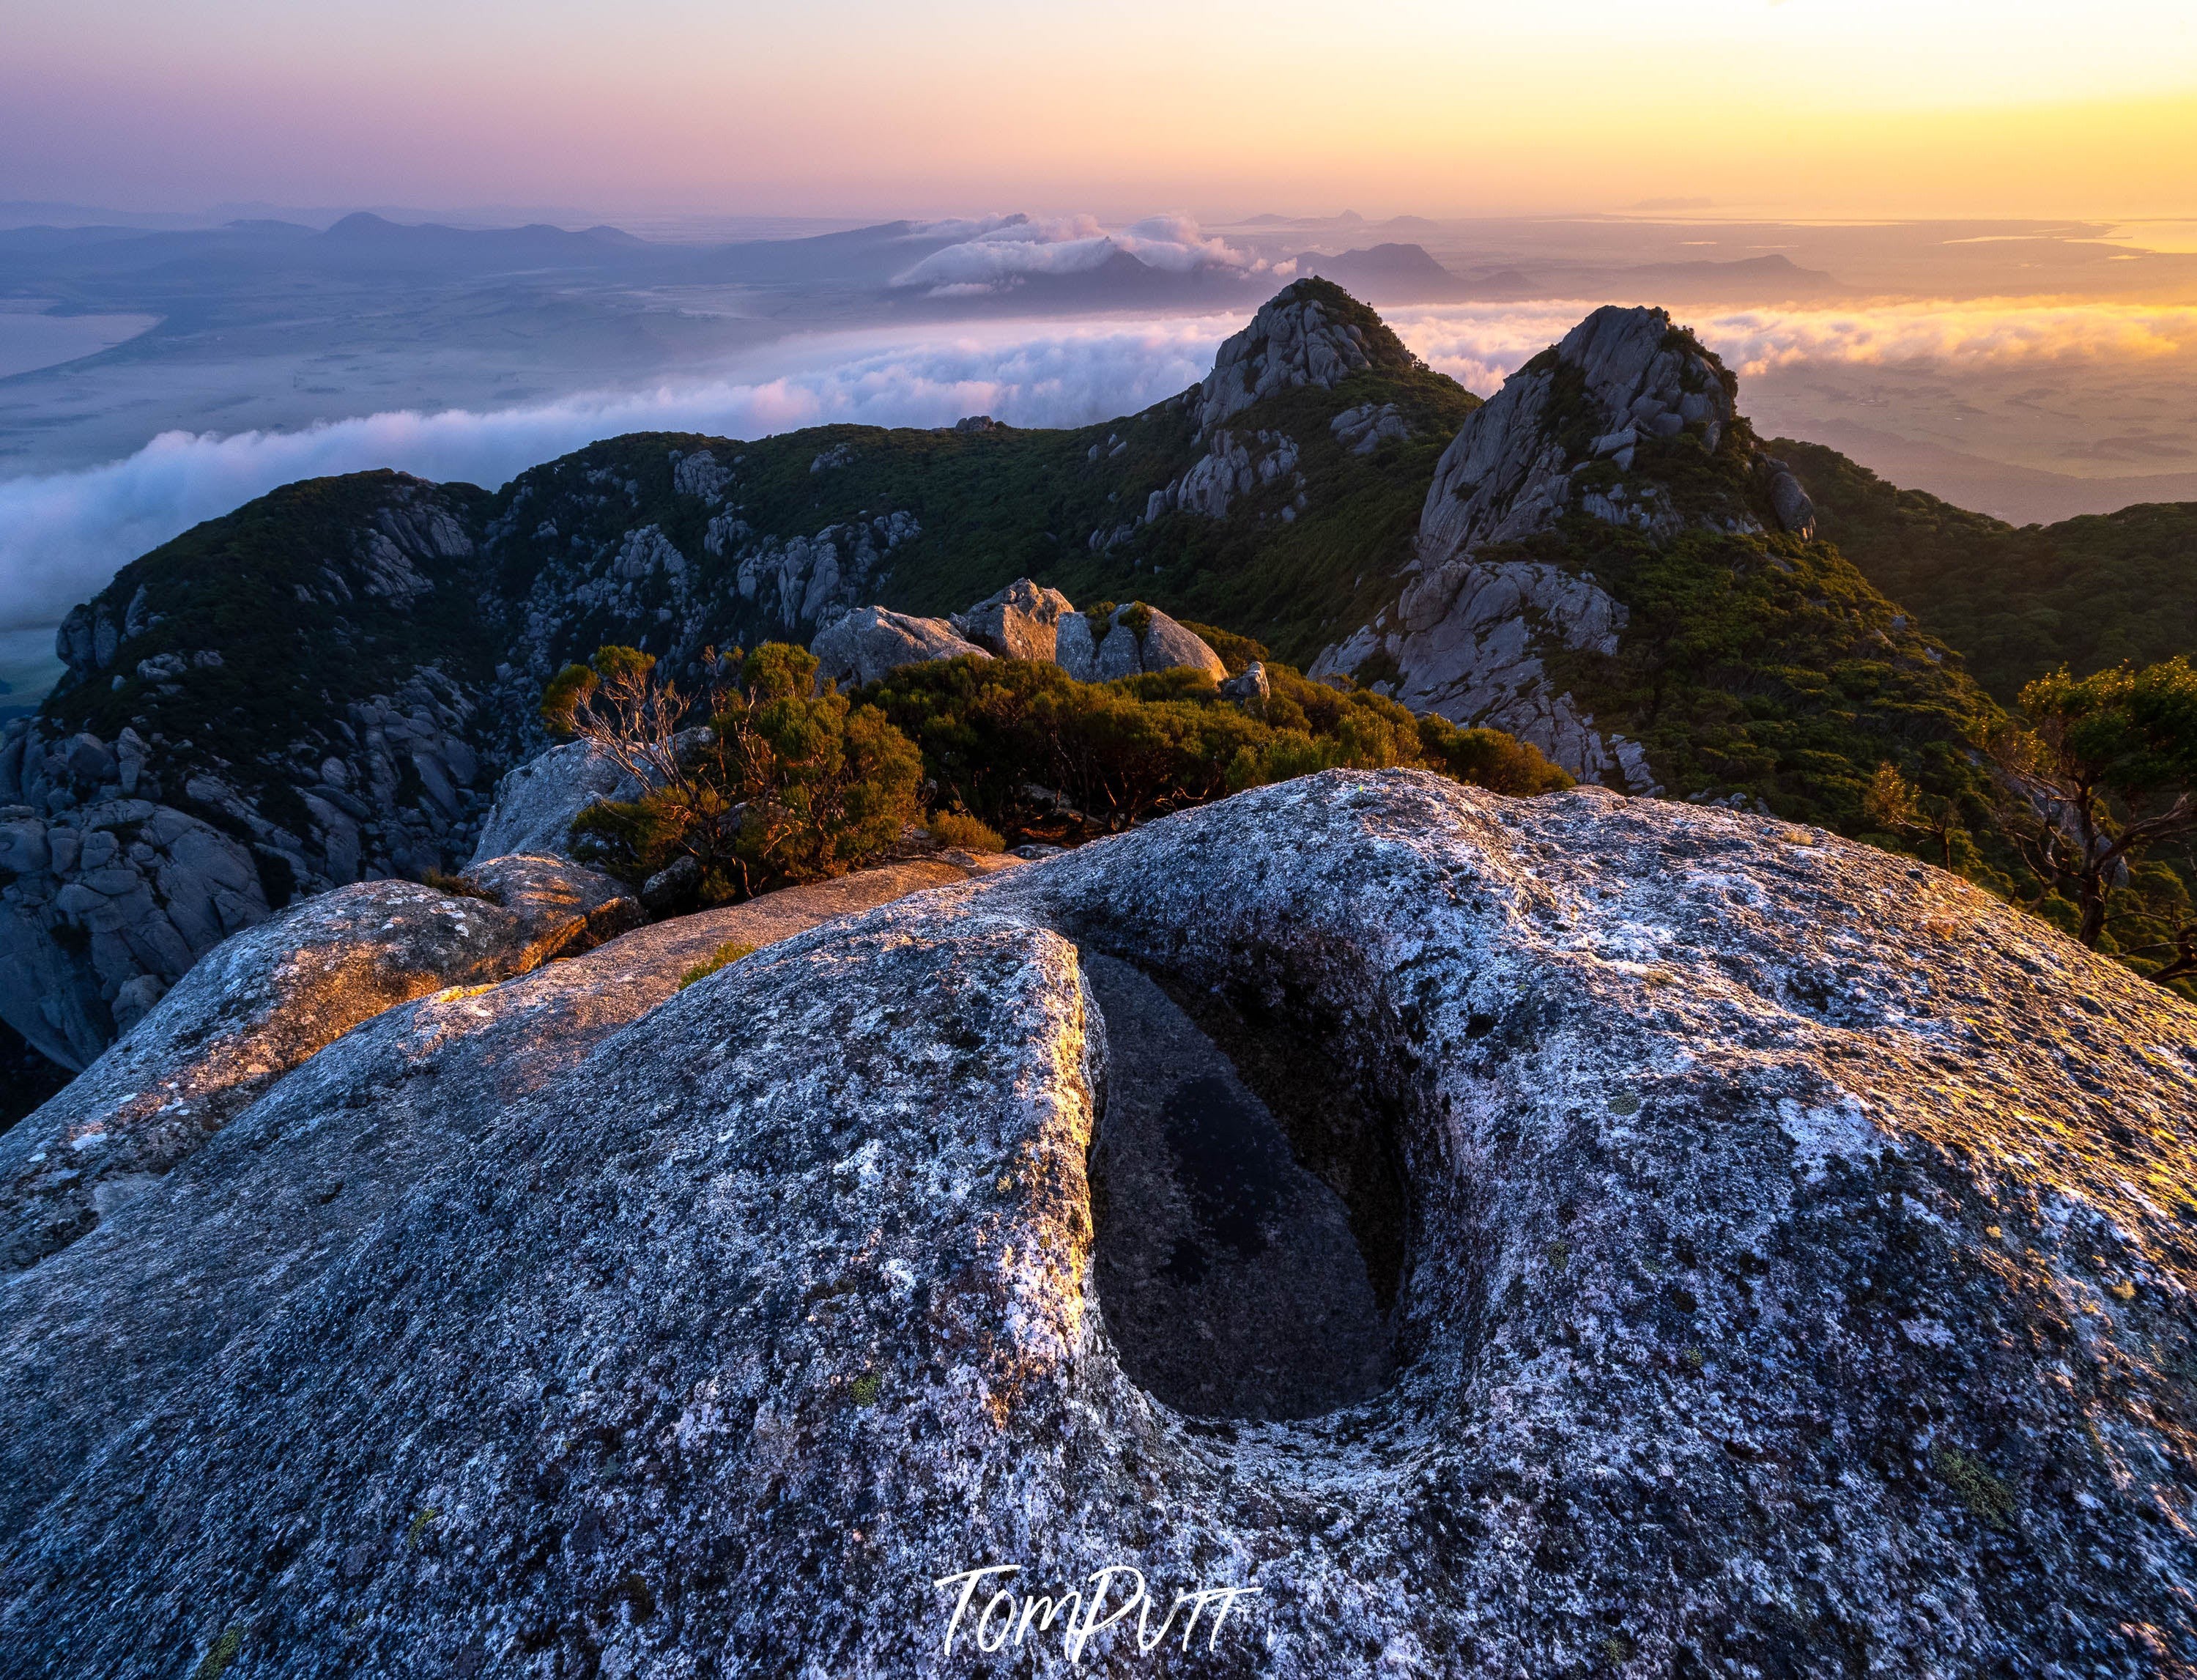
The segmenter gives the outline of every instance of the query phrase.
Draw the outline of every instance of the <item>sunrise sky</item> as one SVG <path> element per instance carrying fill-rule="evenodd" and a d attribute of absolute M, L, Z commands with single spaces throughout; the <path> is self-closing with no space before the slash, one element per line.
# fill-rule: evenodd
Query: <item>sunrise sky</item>
<path fill-rule="evenodd" d="M 2197 206 L 2197 11 L 2180 0 L 1126 0 L 1084 5 L 1000 0 L 807 0 L 799 5 L 703 0 L 394 0 L 345 7 L 274 0 L 0 0 L 0 199 L 76 200 L 147 210 L 249 199 L 287 204 L 541 205 L 849 215 L 942 213 L 988 206 L 1140 213 L 1168 202 L 1214 219 L 1261 211 L 1452 213 L 1623 208 L 1643 199 L 1706 198 L 1722 208 L 1791 215 L 2190 216 Z"/>

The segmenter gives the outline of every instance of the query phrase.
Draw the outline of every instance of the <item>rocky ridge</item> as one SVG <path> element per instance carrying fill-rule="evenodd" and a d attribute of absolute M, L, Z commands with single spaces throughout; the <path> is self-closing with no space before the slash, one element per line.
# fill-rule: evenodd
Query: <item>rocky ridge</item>
<path fill-rule="evenodd" d="M 682 991 L 612 1001 L 633 941 L 467 998 L 423 998 L 336 1040 L 91 1232 L 13 1281 L 0 1382 L 23 1427 L 0 1622 L 26 1673 L 165 1673 L 222 1644 L 261 1672 L 965 1673 L 940 1576 L 1012 1564 L 1010 1608 L 1131 1564 L 1153 1594 L 1146 1640 L 1180 1591 L 1245 1589 L 1214 1648 L 1229 1671 L 1284 1677 L 1429 1671 L 2167 1673 L 2195 1660 L 2190 1220 L 2197 1022 L 2188 1006 L 1948 876 L 1783 821 L 1582 790 L 1516 802 L 1415 773 L 1333 773 L 1258 791 L 980 883 L 940 888 L 775 943 Z M 1087 1164 L 1114 1092 L 1143 1078 L 1098 957 L 1129 965 L 1177 999 L 1342 1201 L 1371 1270 L 1395 1277 L 1393 1374 L 1341 1410 L 1286 1420 L 1177 1411 L 1143 1388 L 1092 1262 L 1115 1211 L 1093 1201 Z M 1134 1611 L 1075 1653 L 1094 1674 L 1150 1672 Z M 530 1010 L 583 965 L 602 1012 Z M 1383 1223 L 1367 1156 L 1394 1163 L 1409 1218 Z"/>
<path fill-rule="evenodd" d="M 613 438 L 523 474 L 496 495 L 376 473 L 291 485 L 136 561 L 69 622 L 70 683 L 0 741 L 1 867 L 0 1018 L 72 1068 L 136 1021 L 215 939 L 293 899 L 356 880 L 421 874 L 542 837 L 482 847 L 492 782 L 543 747 L 534 710 L 548 677 L 606 641 L 642 646 L 691 681 L 706 649 L 856 632 L 865 608 L 944 626 L 939 647 L 989 645 L 937 616 L 1023 576 L 1085 602 L 1123 601 L 1256 637 L 1280 659 L 1344 672 L 1458 719 L 1511 728 L 1579 773 L 1637 789 L 1730 799 L 1724 767 L 1789 767 L 1784 786 L 1752 790 L 1777 807 L 1821 815 L 1822 748 L 1799 762 L 1777 732 L 1709 763 L 1647 732 L 1608 668 L 1640 652 L 1620 577 L 1567 550 L 1580 526 L 1649 541 L 1631 511 L 1616 524 L 1586 510 L 1671 509 L 1700 530 L 1769 531 L 1798 487 L 1754 473 L 1754 449 L 1713 364 L 1606 320 L 1520 374 L 1497 421 L 1474 421 L 1476 399 L 1418 364 L 1377 316 L 1323 280 L 1285 287 L 1226 349 L 1208 380 L 1133 417 L 1059 433 L 978 424 L 921 432 L 834 426 L 748 443 L 669 433 Z M 1958 674 L 1885 602 L 1860 600 L 1842 646 L 1765 652 L 1779 672 L 1895 666 L 1901 675 L 1844 706 L 1875 732 L 1852 749 L 1864 777 L 1884 757 L 1915 773 L 1912 720 L 1967 704 Z M 1130 617 L 1088 625 L 1094 673 L 1154 669 Z M 1849 582 L 1804 559 L 1777 612 L 1804 623 Z M 1023 626 L 1059 655 L 1065 606 Z M 1464 499 L 1463 461 L 1496 462 Z M 1736 555 L 1727 574 L 1788 558 Z M 1719 487 L 1698 508 L 1703 461 Z M 1441 461 L 1449 499 L 1428 495 Z"/>
<path fill-rule="evenodd" d="M 1362 326 L 1338 317 L 1316 284 L 1299 283 L 1287 287 L 1258 310 L 1247 327 L 1224 341 L 1216 354 L 1214 367 L 1200 386 L 1197 416 L 1201 433 L 1210 433 L 1232 417 L 1282 391 L 1309 385 L 1330 389 L 1350 374 L 1372 368 L 1376 349 Z"/>
<path fill-rule="evenodd" d="M 1627 612 L 1589 573 L 1504 551 L 1575 514 L 1667 540 L 1696 524 L 1745 535 L 1777 528 L 1806 541 L 1815 534 L 1812 506 L 1789 471 L 1759 450 L 1735 408 L 1736 381 L 1662 310 L 1604 306 L 1506 381 L 1498 395 L 1469 415 L 1440 460 L 1420 517 L 1414 556 L 1394 605 L 1320 656 L 1314 672 L 1377 669 L 1382 687 L 1415 710 L 1516 733 L 1578 777 L 1650 794 L 1663 791 L 1639 744 L 1604 727 L 1549 674 L 1549 649 L 1615 655 Z M 1690 447 L 1703 463 L 1725 457 L 1731 486 L 1682 507 L 1654 451 Z"/>

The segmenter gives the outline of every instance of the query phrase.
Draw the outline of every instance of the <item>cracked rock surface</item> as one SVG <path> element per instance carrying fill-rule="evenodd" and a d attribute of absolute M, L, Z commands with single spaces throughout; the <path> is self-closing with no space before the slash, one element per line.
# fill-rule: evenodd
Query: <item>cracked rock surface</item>
<path fill-rule="evenodd" d="M 206 1380 L 224 1346 L 315 1285 L 327 1266 L 413 1188 L 467 1158 L 507 1105 L 571 1069 L 605 1038 L 675 993 L 681 975 L 728 941 L 762 947 L 905 894 L 965 879 L 973 870 L 926 860 L 872 871 L 641 929 L 595 950 L 496 986 L 451 986 L 374 1017 L 304 1062 L 165 1178 L 142 1182 L 126 1211 L 14 1283 L 0 1348 L 0 1388 L 9 1405 L 10 1428 L 0 1446 L 0 1528 L 9 1528 L 71 1482 L 98 1448 L 171 1386 Z M 135 1280 L 119 1294 L 107 1281 L 119 1271 Z"/>
<path fill-rule="evenodd" d="M 425 1000 L 375 1022 L 348 1071 L 340 1040 L 197 1153 L 170 1184 L 9 1285 L 11 1312 L 153 1310 L 152 1215 L 189 1222 L 171 1268 L 279 1272 L 282 1287 L 122 1395 L 90 1451 L 35 1490 L 0 1554 L 0 1636 L 26 1674 L 177 1673 L 232 1631 L 251 1674 L 925 1675 L 1044 1672 L 1061 1652 L 943 1655 L 948 1572 L 1004 1562 L 1055 1585 L 1133 1563 L 1157 1591 L 1255 1585 L 1213 1658 L 1138 1654 L 1133 1617 L 1082 1651 L 1093 1674 L 2057 1674 L 2162 1675 L 2194 1662 L 2192 1227 L 2197 1011 L 1948 876 L 1780 821 L 1582 790 L 1516 802 L 1415 772 L 1333 773 L 1257 791 L 980 882 L 942 887 L 766 947 L 567 1056 L 511 1057 L 322 1239 L 269 1237 L 261 1224 L 386 1148 L 408 1103 L 467 1073 L 463 1004 Z M 1326 1146 L 1283 1113 L 1299 1156 L 1335 1185 L 1364 1150 L 1393 1148 L 1409 1202 L 1396 1253 L 1394 1373 L 1357 1404 L 1290 1422 L 1193 1418 L 1132 1380 L 1093 1276 L 1088 1156 L 1105 1093 L 1138 1050 L 1113 1030 L 1081 952 L 1122 959 L 1194 1002 L 1240 1069 L 1301 1063 L 1348 1085 L 1355 1115 Z M 15 1340 L 4 1395 L 83 1388 Z M 490 1015 L 572 965 L 481 994 Z M 327 1080 L 310 1104 L 275 1107 L 300 1075 Z"/>

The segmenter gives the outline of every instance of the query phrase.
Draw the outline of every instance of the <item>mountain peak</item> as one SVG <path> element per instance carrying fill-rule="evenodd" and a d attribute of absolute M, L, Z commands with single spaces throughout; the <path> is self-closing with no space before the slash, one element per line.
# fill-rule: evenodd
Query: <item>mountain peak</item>
<path fill-rule="evenodd" d="M 1420 538 L 1421 563 L 1431 566 L 1487 542 L 1517 540 L 1545 529 L 1573 508 L 1667 536 L 1701 518 L 1725 529 L 1765 527 L 1769 518 L 1805 536 L 1812 527 L 1812 511 L 1787 472 L 1764 456 L 1744 430 L 1735 432 L 1736 379 L 1712 352 L 1661 308 L 1609 305 L 1595 310 L 1553 346 L 1526 362 L 1493 399 L 1471 414 L 1445 455 L 1428 493 Z M 1728 482 L 1716 507 L 1675 506 L 1645 456 L 1687 438 Z M 1648 483 L 1620 505 L 1582 487 L 1577 476 L 1589 465 L 1605 461 L 1623 475 L 1639 468 Z"/>
<path fill-rule="evenodd" d="M 1349 374 L 1377 367 L 1400 368 L 1412 365 L 1410 353 L 1376 312 L 1330 281 L 1307 276 L 1291 282 L 1261 306 L 1244 329 L 1225 341 L 1203 386 L 1199 410 L 1201 430 L 1209 430 L 1255 403 L 1283 391 L 1310 385 L 1330 390 Z"/>

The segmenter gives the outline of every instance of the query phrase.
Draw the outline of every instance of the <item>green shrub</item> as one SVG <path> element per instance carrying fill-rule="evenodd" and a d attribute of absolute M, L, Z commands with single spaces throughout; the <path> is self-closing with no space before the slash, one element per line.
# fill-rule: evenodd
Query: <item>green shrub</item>
<path fill-rule="evenodd" d="M 1383 696 L 1310 681 L 1288 665 L 1269 663 L 1270 698 L 1255 708 L 1223 699 L 1204 673 L 1178 669 L 1102 685 L 1081 684 L 1051 663 L 964 659 L 903 667 L 860 694 L 918 744 L 937 797 L 1004 834 L 1054 838 L 1117 831 L 1168 811 L 1195 806 L 1249 787 L 1336 768 L 1424 767 L 1504 791 L 1527 793 L 1568 785 L 1569 779 L 1529 746 L 1489 731 L 1460 731 L 1438 719 L 1421 719 Z"/>
<path fill-rule="evenodd" d="M 959 812 L 939 812 L 927 819 L 926 826 L 932 840 L 943 848 L 958 849 L 975 853 L 997 853 L 1005 850 L 1006 841 L 997 831 L 977 819 Z"/>
<path fill-rule="evenodd" d="M 688 700 L 644 668 L 635 673 L 617 657 L 629 650 L 600 649 L 594 660 L 596 684 L 560 675 L 551 695 L 573 733 L 634 761 L 652 787 L 635 801 L 596 802 L 575 819 L 571 832 L 577 857 L 637 887 L 682 856 L 694 857 L 703 871 L 698 897 L 705 905 L 745 898 L 779 886 L 840 875 L 892 843 L 916 808 L 920 763 L 912 744 L 872 705 L 855 705 L 838 692 L 814 693 L 815 657 L 799 647 L 768 643 L 745 657 L 705 655 L 710 681 L 707 700 Z M 679 733 L 678 724 L 697 710 L 709 718 L 709 729 Z"/>
<path fill-rule="evenodd" d="M 1947 1486 L 1991 1529 L 2003 1532 L 2010 1527 L 2020 1506 L 2012 1489 L 1980 1459 L 1952 1448 L 1940 1447 L 1933 1450 L 1932 1461 Z"/>

